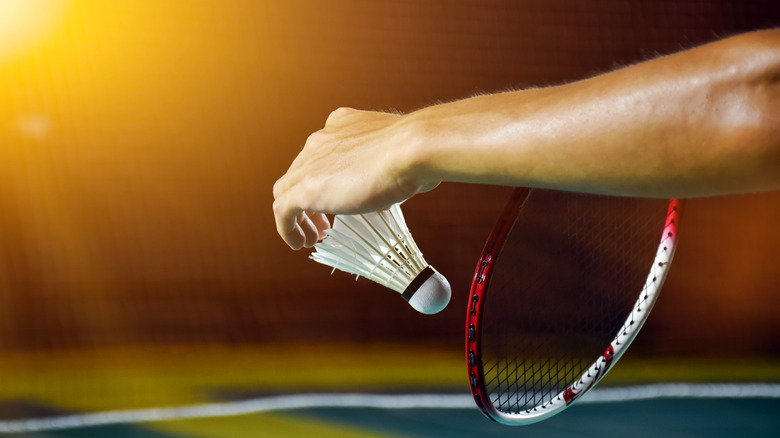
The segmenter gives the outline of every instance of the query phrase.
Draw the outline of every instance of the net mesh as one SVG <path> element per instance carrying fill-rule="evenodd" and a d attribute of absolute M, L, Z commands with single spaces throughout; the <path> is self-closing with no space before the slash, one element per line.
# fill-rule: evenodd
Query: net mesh
<path fill-rule="evenodd" d="M 530 196 L 515 225 L 504 244 L 493 270 L 485 303 L 482 338 L 483 367 L 487 391 L 498 411 L 513 413 L 527 411 L 548 401 L 575 382 L 605 350 L 625 321 L 642 290 L 655 257 L 664 226 L 668 202 L 664 200 L 642 200 L 535 190 Z"/>

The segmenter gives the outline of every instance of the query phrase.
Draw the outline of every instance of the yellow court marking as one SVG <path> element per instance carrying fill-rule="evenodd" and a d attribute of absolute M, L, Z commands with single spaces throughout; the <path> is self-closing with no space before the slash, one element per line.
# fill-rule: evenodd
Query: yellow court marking
<path fill-rule="evenodd" d="M 224 400 L 230 393 L 265 394 L 306 392 L 416 390 L 456 388 L 466 391 L 461 352 L 443 352 L 434 348 L 391 345 L 335 345 L 325 346 L 287 345 L 283 346 L 238 347 L 213 346 L 187 347 L 142 347 L 34 353 L 13 353 L 0 358 L 0 400 L 32 400 L 51 407 L 85 412 L 183 405 Z"/>
<path fill-rule="evenodd" d="M 708 383 L 780 382 L 780 362 L 776 359 L 748 358 L 744 359 L 692 358 L 637 358 L 629 357 L 621 360 L 606 376 L 599 386 L 633 385 L 646 383 L 669 382 Z"/>
<path fill-rule="evenodd" d="M 147 426 L 155 431 L 175 434 L 195 438 L 240 438 L 253 437 L 296 438 L 300 437 L 337 438 L 379 438 L 388 436 L 357 428 L 334 425 L 323 422 L 299 419 L 282 415 L 257 414 L 233 417 L 196 419 L 156 422 Z"/>
<path fill-rule="evenodd" d="M 276 345 L 236 347 L 214 346 L 113 348 L 109 349 L 6 353 L 0 357 L 0 401 L 24 400 L 57 409 L 87 412 L 190 405 L 269 395 L 320 392 L 457 392 L 468 393 L 468 385 L 462 352 L 426 346 L 349 344 L 345 345 Z M 629 357 L 620 362 L 607 376 L 600 386 L 663 382 L 780 382 L 780 364 L 776 361 L 645 359 Z"/>

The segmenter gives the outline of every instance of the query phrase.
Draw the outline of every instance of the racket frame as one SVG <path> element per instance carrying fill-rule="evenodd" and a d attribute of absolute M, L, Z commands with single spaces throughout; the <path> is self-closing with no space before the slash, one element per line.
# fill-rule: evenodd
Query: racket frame
<path fill-rule="evenodd" d="M 605 350 L 576 381 L 550 400 L 528 410 L 517 413 L 500 412 L 494 405 L 487 390 L 481 356 L 481 333 L 484 304 L 488 294 L 492 270 L 499 257 L 503 245 L 533 189 L 517 188 L 513 192 L 488 238 L 475 270 L 467 306 L 466 331 L 466 356 L 469 384 L 475 402 L 482 412 L 490 419 L 506 425 L 520 425 L 531 424 L 548 418 L 562 411 L 594 387 L 620 358 L 641 329 L 656 301 L 668 272 L 676 248 L 679 222 L 682 211 L 682 202 L 674 198 L 669 202 L 666 220 L 656 255 L 643 288 L 630 314 L 616 336 Z"/>

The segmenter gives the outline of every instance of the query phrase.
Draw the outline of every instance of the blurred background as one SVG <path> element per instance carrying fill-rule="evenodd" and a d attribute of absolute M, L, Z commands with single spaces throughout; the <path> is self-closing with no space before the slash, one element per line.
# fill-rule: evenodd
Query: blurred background
<path fill-rule="evenodd" d="M 311 262 L 306 251 L 291 252 L 276 234 L 271 207 L 273 182 L 283 174 L 311 132 L 321 128 L 330 111 L 342 106 L 362 109 L 407 111 L 480 93 L 567 82 L 741 32 L 780 25 L 780 6 L 776 1 L 474 0 L 425 1 L 293 0 L 0 0 L 0 398 L 0 419 L 17 419 L 51 412 L 122 408 L 219 399 L 238 392 L 274 393 L 324 387 L 429 387 L 468 391 L 462 350 L 466 298 L 475 266 L 485 240 L 510 191 L 501 187 L 446 184 L 403 205 L 407 222 L 426 259 L 451 280 L 454 295 L 448 309 L 435 316 L 419 315 L 391 291 Z M 780 357 L 780 321 L 776 316 L 780 287 L 780 192 L 689 200 L 676 260 L 656 309 L 625 361 L 674 363 L 680 359 L 736 364 L 755 359 L 771 363 Z M 712 378 L 751 379 L 735 366 Z"/>

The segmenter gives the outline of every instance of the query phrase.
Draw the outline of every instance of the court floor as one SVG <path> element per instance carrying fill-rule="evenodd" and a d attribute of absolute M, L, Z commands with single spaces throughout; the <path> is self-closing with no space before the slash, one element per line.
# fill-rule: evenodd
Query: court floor
<path fill-rule="evenodd" d="M 560 415 L 530 426 L 512 427 L 499 425 L 483 417 L 468 395 L 463 359 L 459 350 L 387 345 L 299 346 L 228 347 L 218 346 L 114 349 L 89 351 L 31 352 L 4 355 L 0 361 L 0 436 L 19 438 L 88 437 L 207 438 L 290 437 L 504 437 L 600 437 L 604 436 L 649 437 L 775 437 L 780 427 L 780 362 L 769 360 L 697 360 L 624 358 L 592 393 Z"/>
<path fill-rule="evenodd" d="M 780 427 L 780 399 L 668 399 L 576 405 L 557 417 L 530 426 L 510 427 L 499 425 L 486 419 L 475 409 L 389 409 L 367 408 L 322 408 L 300 409 L 282 413 L 194 419 L 136 424 L 78 428 L 22 434 L 7 434 L 3 436 L 23 438 L 69 437 L 73 438 L 110 437 L 180 438 L 191 437 L 215 438 L 272 437 L 477 437 L 507 437 L 511 436 L 536 437 L 593 437 L 616 436 L 639 438 L 740 437 L 775 437 Z"/>

